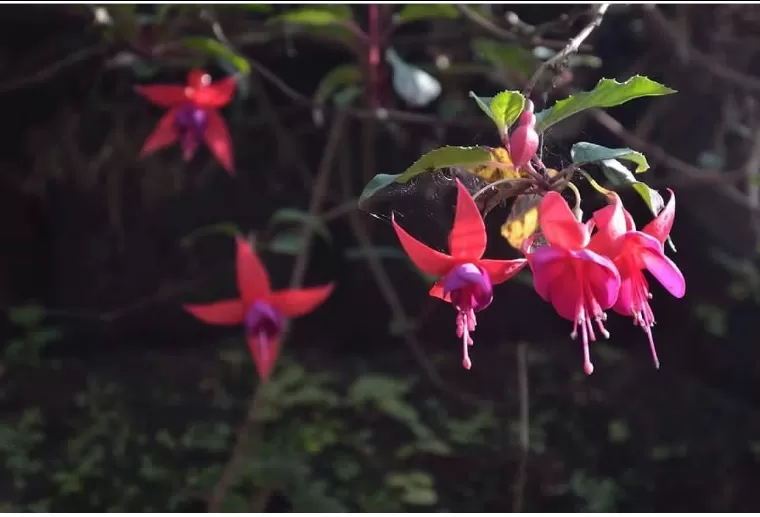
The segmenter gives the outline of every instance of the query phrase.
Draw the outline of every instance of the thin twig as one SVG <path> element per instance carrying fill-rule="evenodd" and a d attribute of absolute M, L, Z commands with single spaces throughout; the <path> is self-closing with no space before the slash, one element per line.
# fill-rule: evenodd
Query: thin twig
<path fill-rule="evenodd" d="M 610 5 L 609 3 L 600 4 L 594 8 L 592 20 L 579 32 L 577 36 L 570 40 L 566 46 L 556 54 L 541 64 L 531 77 L 524 89 L 523 93 L 527 96 L 531 93 L 540 78 L 548 69 L 553 68 L 565 61 L 570 55 L 578 51 L 580 46 L 601 23 Z"/>
<path fill-rule="evenodd" d="M 514 488 L 513 513 L 519 513 L 523 511 L 524 501 L 524 495 L 527 473 L 527 462 L 530 450 L 530 426 L 529 403 L 529 380 L 527 356 L 527 346 L 525 342 L 519 342 L 517 348 L 517 369 L 519 404 L 519 441 L 521 454 L 519 460 Z"/>
<path fill-rule="evenodd" d="M 105 44 L 100 44 L 80 49 L 53 63 L 39 70 L 33 74 L 25 77 L 10 80 L 0 84 L 0 94 L 26 87 L 52 79 L 55 75 L 63 70 L 102 52 L 107 48 Z"/>

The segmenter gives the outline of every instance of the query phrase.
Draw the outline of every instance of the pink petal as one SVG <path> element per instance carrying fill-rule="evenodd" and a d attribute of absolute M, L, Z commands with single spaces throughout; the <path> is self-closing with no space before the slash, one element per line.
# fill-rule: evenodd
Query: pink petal
<path fill-rule="evenodd" d="M 527 259 L 503 260 L 480 259 L 477 263 L 478 266 L 482 267 L 487 271 L 490 280 L 493 285 L 496 285 L 507 281 L 523 269 L 527 263 Z"/>
<path fill-rule="evenodd" d="M 475 261 L 483 256 L 487 243 L 487 238 L 483 218 L 477 206 L 468 191 L 457 177 L 456 181 L 457 193 L 456 211 L 452 230 L 449 236 L 449 251 L 454 258 L 470 261 Z"/>
<path fill-rule="evenodd" d="M 613 203 L 594 212 L 592 219 L 598 231 L 592 236 L 588 247 L 596 252 L 609 257 L 614 257 L 617 253 L 619 246 L 619 239 L 627 230 L 623 207 L 619 197 L 614 193 L 610 196 Z"/>
<path fill-rule="evenodd" d="M 187 304 L 183 306 L 185 310 L 203 322 L 214 325 L 224 325 L 224 326 L 240 324 L 243 320 L 244 316 L 245 305 L 241 299 L 233 299 L 231 300 L 225 300 L 207 304 Z"/>
<path fill-rule="evenodd" d="M 669 235 L 673 225 L 675 216 L 675 197 L 674 193 L 671 189 L 667 189 L 670 194 L 670 198 L 668 202 L 661 212 L 649 223 L 642 229 L 643 232 L 656 238 L 660 243 L 664 243 Z"/>
<path fill-rule="evenodd" d="M 260 260 L 251 247 L 242 237 L 236 237 L 236 267 L 238 288 L 242 298 L 247 304 L 259 299 L 265 299 L 269 296 L 271 291 L 269 278 L 266 270 Z"/>
<path fill-rule="evenodd" d="M 175 143 L 178 139 L 178 134 L 175 128 L 174 121 L 175 121 L 176 109 L 172 109 L 165 113 L 158 122 L 154 130 L 147 138 L 140 152 L 140 159 L 162 148 L 166 147 Z"/>
<path fill-rule="evenodd" d="M 549 246 L 545 246 L 528 255 L 528 261 L 534 277 L 534 286 L 538 294 L 546 301 L 550 301 L 550 291 L 551 285 L 564 278 L 569 278 L 574 276 L 574 269 L 569 255 L 567 251 Z"/>
<path fill-rule="evenodd" d="M 193 97 L 194 102 L 200 107 L 205 108 L 220 108 L 228 104 L 232 100 L 236 87 L 236 80 L 234 76 L 228 76 L 207 86 L 202 87 L 196 90 Z"/>
<path fill-rule="evenodd" d="M 280 351 L 280 340 L 278 336 L 270 339 L 261 340 L 259 336 L 246 336 L 247 343 L 255 364 L 258 373 L 262 382 L 266 382 L 270 376 Z"/>
<path fill-rule="evenodd" d="M 233 156 L 231 138 L 226 123 L 219 113 L 213 110 L 207 111 L 208 123 L 204 136 L 204 140 L 220 164 L 232 175 L 234 171 Z"/>
<path fill-rule="evenodd" d="M 163 108 L 172 108 L 184 103 L 188 100 L 184 86 L 170 85 L 149 85 L 147 86 L 136 86 L 135 91 L 149 100 L 153 104 Z"/>
<path fill-rule="evenodd" d="M 450 303 L 451 302 L 450 293 L 444 294 L 444 283 L 445 279 L 440 279 L 432 286 L 429 292 L 430 296 L 438 298 Z"/>
<path fill-rule="evenodd" d="M 541 203 L 539 210 L 539 220 L 542 232 L 547 241 L 551 246 L 569 250 L 585 248 L 589 241 L 589 236 L 586 226 L 575 218 L 570 208 L 559 193 L 552 191 L 546 194 Z"/>
<path fill-rule="evenodd" d="M 623 277 L 621 281 L 618 297 L 612 308 L 617 313 L 627 316 L 632 316 L 633 314 L 632 307 L 633 309 L 633 282 L 631 277 Z M 641 274 L 639 271 L 637 274 Z"/>
<path fill-rule="evenodd" d="M 621 279 L 619 272 L 611 260 L 590 250 L 582 250 L 574 253 L 578 260 L 582 260 L 583 274 L 584 280 L 589 286 L 594 297 L 601 308 L 605 310 L 611 307 L 615 302 L 618 297 Z"/>
<path fill-rule="evenodd" d="M 647 269 L 662 285 L 670 294 L 677 298 L 682 298 L 685 294 L 685 278 L 675 263 L 661 252 L 655 252 L 647 249 L 642 251 L 641 257 Z"/>
<path fill-rule="evenodd" d="M 418 241 L 404 230 L 395 220 L 395 214 L 392 214 L 392 223 L 401 244 L 407 254 L 412 261 L 419 269 L 428 274 L 435 276 L 442 276 L 450 270 L 455 263 L 451 257 L 435 250 Z"/>
<path fill-rule="evenodd" d="M 282 313 L 284 317 L 293 318 L 301 317 L 313 311 L 329 297 L 335 287 L 333 283 L 320 287 L 300 289 L 289 289 L 273 292 L 269 296 L 268 301 L 271 305 Z"/>

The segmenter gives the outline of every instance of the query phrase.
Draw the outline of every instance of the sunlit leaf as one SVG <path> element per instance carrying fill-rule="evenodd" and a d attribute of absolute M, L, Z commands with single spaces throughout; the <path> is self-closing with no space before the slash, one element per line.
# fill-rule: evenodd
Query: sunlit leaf
<path fill-rule="evenodd" d="M 398 182 L 404 183 L 416 176 L 430 169 L 437 169 L 447 167 L 472 167 L 488 163 L 492 161 L 492 149 L 484 146 L 469 147 L 453 146 L 446 146 L 430 151 L 424 155 L 402 173 L 399 176 Z"/>
<path fill-rule="evenodd" d="M 601 79 L 593 90 L 579 93 L 558 101 L 551 107 L 536 114 L 537 121 L 536 126 L 537 131 L 542 132 L 559 122 L 581 111 L 592 108 L 603 108 L 617 106 L 636 98 L 651 96 L 661 96 L 676 93 L 676 91 L 644 76 L 637 75 L 622 83 L 612 79 Z"/>
<path fill-rule="evenodd" d="M 492 148 L 491 153 L 492 157 L 491 161 L 502 165 L 498 166 L 494 163 L 491 163 L 468 168 L 469 171 L 477 175 L 490 183 L 504 179 L 515 179 L 520 177 L 524 177 L 524 174 L 517 171 L 514 167 L 508 152 L 503 148 Z"/>
<path fill-rule="evenodd" d="M 460 13 L 453 4 L 429 4 L 407 4 L 397 15 L 398 23 L 407 23 L 419 20 L 441 18 L 456 19 L 460 17 Z"/>
<path fill-rule="evenodd" d="M 607 148 L 603 146 L 587 142 L 578 142 L 571 147 L 571 159 L 573 163 L 578 164 L 601 162 L 614 159 L 633 161 L 636 165 L 635 173 L 640 173 L 650 169 L 645 156 L 641 153 L 628 148 Z"/>
<path fill-rule="evenodd" d="M 434 101 L 441 94 L 441 86 L 439 81 L 427 72 L 418 67 L 409 64 L 404 61 L 393 48 L 388 48 L 385 53 L 385 58 L 391 67 L 393 75 L 392 83 L 394 90 L 407 104 L 416 107 L 423 107 Z"/>
<path fill-rule="evenodd" d="M 187 48 L 199 51 L 210 57 L 226 60 L 244 75 L 249 75 L 251 68 L 247 60 L 225 45 L 218 41 L 212 38 L 196 37 L 189 37 L 182 39 L 182 44 Z"/>
<path fill-rule="evenodd" d="M 529 238 L 534 234 L 538 227 L 539 221 L 538 205 L 540 204 L 542 197 L 534 194 L 524 194 L 515 198 L 509 216 L 501 228 L 501 234 L 513 248 L 520 250 L 525 240 Z"/>
<path fill-rule="evenodd" d="M 493 120 L 497 127 L 500 135 L 504 135 L 512 124 L 518 119 L 524 108 L 525 102 L 524 96 L 519 91 L 503 91 L 493 97 L 488 98 L 484 97 L 479 97 L 473 92 L 468 93 L 477 103 L 480 108 Z"/>
<path fill-rule="evenodd" d="M 350 20 L 352 16 L 352 12 L 350 6 L 345 4 L 328 5 L 309 7 L 304 7 L 291 10 L 274 17 L 273 19 L 295 24 L 312 25 L 327 25 L 344 22 Z"/>

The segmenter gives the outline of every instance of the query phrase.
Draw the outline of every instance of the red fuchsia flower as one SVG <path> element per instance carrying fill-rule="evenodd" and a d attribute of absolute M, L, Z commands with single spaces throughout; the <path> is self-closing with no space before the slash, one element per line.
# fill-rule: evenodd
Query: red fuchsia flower
<path fill-rule="evenodd" d="M 532 244 L 529 240 L 526 244 L 526 253 L 534 278 L 534 286 L 537 292 L 544 300 L 551 302 L 558 314 L 574 323 L 571 337 L 575 339 L 580 328 L 584 357 L 584 370 L 589 376 L 594 370 L 590 359 L 589 341 L 597 341 L 592 321 L 596 322 L 599 332 L 607 339 L 609 334 L 604 325 L 606 318 L 605 310 L 610 308 L 616 301 L 620 287 L 620 276 L 613 262 L 609 259 L 587 248 L 590 240 L 591 225 L 582 223 L 575 218 L 570 208 L 558 192 L 549 192 L 543 199 L 539 208 L 539 221 L 542 233 L 548 245 L 529 251 Z"/>
<path fill-rule="evenodd" d="M 332 283 L 320 287 L 300 289 L 271 290 L 269 277 L 261 261 L 248 244 L 241 238 L 236 239 L 237 252 L 236 264 L 237 282 L 240 298 L 224 300 L 208 304 L 196 305 L 184 305 L 184 309 L 203 322 L 214 325 L 244 325 L 247 342 L 260 377 L 264 381 L 268 380 L 275 361 L 279 354 L 281 336 L 285 325 L 286 318 L 295 318 L 308 314 L 327 299 L 334 287 Z"/>
<path fill-rule="evenodd" d="M 482 310 L 489 306 L 493 299 L 493 285 L 505 282 L 522 269 L 526 263 L 525 259 L 507 260 L 496 260 L 482 259 L 487 243 L 487 237 L 483 220 L 477 206 L 467 190 L 457 179 L 457 196 L 456 209 L 453 227 L 449 237 L 449 247 L 450 255 L 437 251 L 418 241 L 397 224 L 393 215 L 392 220 L 395 231 L 405 251 L 418 268 L 427 273 L 440 278 L 430 290 L 430 295 L 451 303 L 457 310 L 456 328 L 457 336 L 463 340 L 463 367 L 469 370 L 472 364 L 468 352 L 468 347 L 474 343 L 469 334 L 476 329 L 475 312 Z"/>
<path fill-rule="evenodd" d="M 537 152 L 539 141 L 539 137 L 535 129 L 536 118 L 533 112 L 533 102 L 527 99 L 525 109 L 518 119 L 518 126 L 513 132 L 509 139 L 509 150 L 512 161 L 516 169 L 529 163 L 531 159 Z"/>
<path fill-rule="evenodd" d="M 641 231 L 637 231 L 632 217 L 623 207 L 619 197 L 614 192 L 611 196 L 613 203 L 595 212 L 592 220 L 599 229 L 591 240 L 590 248 L 612 259 L 621 276 L 621 288 L 613 310 L 623 315 L 632 316 L 635 324 L 641 326 L 647 336 L 655 366 L 659 369 L 659 361 L 653 339 L 651 329 L 656 320 L 648 301 L 652 298 L 647 280 L 644 275 L 644 269 L 648 270 L 673 297 L 682 298 L 685 294 L 685 278 L 674 262 L 664 254 L 664 243 L 668 236 L 673 224 L 675 213 L 675 194 L 670 190 L 670 198 L 663 210 L 647 225 Z"/>
<path fill-rule="evenodd" d="M 236 85 L 235 77 L 230 76 L 212 84 L 211 76 L 197 69 L 189 72 L 186 86 L 164 85 L 137 86 L 136 91 L 158 106 L 168 109 L 144 144 L 140 154 L 141 158 L 179 141 L 182 148 L 184 161 L 189 161 L 201 144 L 204 140 L 220 164 L 231 174 L 233 173 L 233 155 L 230 135 L 226 123 L 217 110 L 228 104 L 233 97 Z"/>

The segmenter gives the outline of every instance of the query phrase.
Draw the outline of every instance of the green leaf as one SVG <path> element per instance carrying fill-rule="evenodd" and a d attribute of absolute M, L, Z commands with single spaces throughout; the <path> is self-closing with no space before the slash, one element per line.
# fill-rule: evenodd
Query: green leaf
<path fill-rule="evenodd" d="M 636 98 L 651 96 L 660 96 L 675 93 L 677 91 L 643 76 L 637 75 L 622 83 L 612 79 L 601 79 L 593 90 L 579 93 L 558 101 L 551 107 L 536 114 L 537 121 L 536 128 L 538 132 L 542 132 L 559 122 L 581 111 L 592 108 L 603 108 L 617 106 Z"/>
<path fill-rule="evenodd" d="M 271 239 L 267 242 L 267 249 L 273 252 L 288 255 L 298 255 L 304 247 L 304 241 L 302 231 L 299 229 L 289 229 L 278 233 Z"/>
<path fill-rule="evenodd" d="M 383 174 L 376 175 L 365 187 L 358 201 L 359 205 L 380 190 L 393 183 L 405 183 L 417 176 L 429 170 L 455 166 L 464 167 L 471 167 L 486 164 L 492 161 L 491 148 L 483 146 L 473 147 L 446 146 L 430 151 L 424 155 L 402 173 L 393 175 Z"/>
<path fill-rule="evenodd" d="M 535 71 L 538 62 L 534 55 L 523 47 L 519 45 L 511 43 L 501 43 L 490 39 L 482 38 L 478 38 L 473 41 L 472 45 L 475 52 L 494 66 L 506 72 L 515 72 L 524 77 L 528 77 Z"/>
<path fill-rule="evenodd" d="M 453 19 L 459 19 L 460 13 L 453 4 L 407 4 L 397 15 L 397 19 L 399 24 L 426 19 L 444 18 Z"/>
<path fill-rule="evenodd" d="M 200 227 L 193 231 L 181 239 L 180 244 L 183 248 L 191 247 L 197 239 L 212 235 L 226 235 L 234 237 L 239 235 L 241 233 L 239 227 L 233 222 L 222 222 Z"/>
<path fill-rule="evenodd" d="M 358 66 L 353 64 L 339 66 L 333 69 L 322 78 L 313 97 L 314 102 L 318 104 L 323 104 L 340 89 L 346 86 L 359 84 L 362 79 L 362 73 Z"/>
<path fill-rule="evenodd" d="M 587 142 L 578 142 L 572 146 L 571 153 L 571 159 L 573 163 L 578 164 L 601 162 L 614 159 L 621 159 L 631 161 L 636 164 L 635 172 L 640 173 L 649 169 L 648 163 L 645 157 L 642 153 L 626 148 L 610 148 Z"/>
<path fill-rule="evenodd" d="M 289 208 L 284 208 L 276 211 L 270 218 L 270 224 L 287 223 L 296 223 L 302 225 L 314 227 L 314 231 L 328 242 L 331 242 L 331 235 L 329 229 L 321 218 L 299 209 Z"/>
<path fill-rule="evenodd" d="M 259 4 L 253 3 L 255 4 L 248 4 L 238 5 L 237 7 L 252 11 L 261 12 L 272 12 L 272 6 L 268 4 Z"/>
<path fill-rule="evenodd" d="M 199 51 L 213 58 L 225 60 L 235 67 L 241 74 L 246 75 L 250 74 L 251 68 L 247 60 L 220 42 L 212 38 L 196 37 L 189 37 L 182 39 L 183 45 L 188 48 Z"/>
<path fill-rule="evenodd" d="M 471 167 L 486 164 L 492 161 L 491 148 L 483 146 L 472 147 L 450 146 L 446 146 L 430 151 L 424 155 L 402 173 L 396 182 L 405 183 L 420 174 L 430 169 L 435 169 L 458 166 L 459 167 Z"/>
<path fill-rule="evenodd" d="M 295 24 L 304 25 L 320 26 L 341 23 L 348 21 L 352 18 L 352 12 L 349 5 L 341 4 L 343 5 L 328 5 L 321 7 L 308 7 L 298 8 L 284 13 L 272 19 Z"/>
<path fill-rule="evenodd" d="M 501 135 L 505 134 L 511 125 L 518 119 L 524 108 L 525 102 L 524 96 L 519 91 L 504 91 L 491 98 L 480 98 L 472 92 L 469 93 L 470 97 L 474 98 L 479 106 L 495 123 Z"/>

